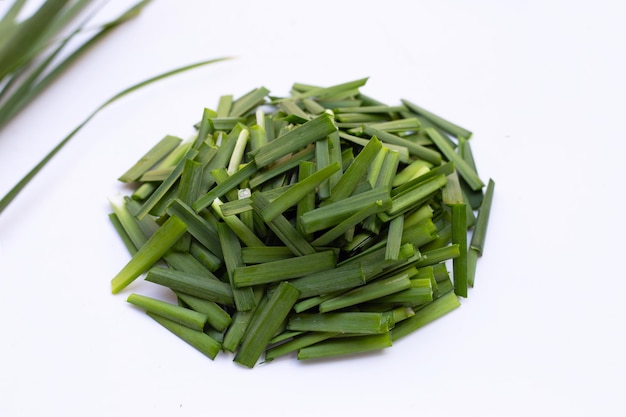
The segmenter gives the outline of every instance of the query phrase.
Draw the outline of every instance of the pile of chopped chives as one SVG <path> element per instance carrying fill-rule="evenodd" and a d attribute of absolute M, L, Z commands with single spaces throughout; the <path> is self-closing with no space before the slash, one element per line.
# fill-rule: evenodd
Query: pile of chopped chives
<path fill-rule="evenodd" d="M 290 353 L 300 359 L 319 358 L 382 349 L 460 306 L 459 297 L 466 297 L 474 282 L 477 259 L 482 256 L 494 186 L 492 179 L 485 185 L 478 176 L 470 145 L 470 132 L 404 99 L 401 105 L 388 106 L 359 92 L 366 78 L 328 88 L 294 83 L 290 97 L 271 97 L 267 88 L 258 88 L 238 98 L 221 96 L 216 109 L 205 109 L 190 141 L 167 135 L 118 179 L 134 186 L 133 194 L 113 200 L 110 218 L 133 257 L 112 280 L 112 292 L 117 294 L 139 277 L 172 290 L 179 302 L 175 304 L 133 293 L 126 300 L 146 311 L 153 319 L 210 358 L 225 350 L 234 354 L 234 361 L 248 368 Z"/>

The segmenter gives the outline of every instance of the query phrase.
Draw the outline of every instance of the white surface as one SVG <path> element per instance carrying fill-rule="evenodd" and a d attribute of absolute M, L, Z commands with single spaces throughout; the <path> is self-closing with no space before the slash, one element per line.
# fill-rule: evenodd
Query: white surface
<path fill-rule="evenodd" d="M 0 134 L 0 194 L 6 192 L 41 156 L 110 95 L 146 77 L 201 59 L 232 55 L 238 59 L 197 70 L 146 88 L 108 108 L 81 131 L 0 217 L 0 313 L 2 329 L 0 348 L 0 416 L 108 416 L 287 415 L 358 415 L 499 416 L 620 416 L 626 413 L 623 399 L 626 343 L 622 297 L 626 288 L 621 261 L 624 249 L 622 165 L 626 150 L 623 126 L 626 93 L 623 18 L 626 6 L 618 1 L 341 2 L 235 1 L 195 1 L 154 1 L 138 19 L 113 33 Z M 485 254 L 480 260 L 476 285 L 461 308 L 379 354 L 328 362 L 298 363 L 293 357 L 247 371 L 232 363 L 228 354 L 209 361 L 123 301 L 130 292 L 154 293 L 156 289 L 139 280 L 119 296 L 110 295 L 109 281 L 129 257 L 109 223 L 107 197 L 124 190 L 115 178 L 164 134 L 189 135 L 204 107 L 215 107 L 220 94 L 240 95 L 262 84 L 277 94 L 286 94 L 292 82 L 331 85 L 365 76 L 371 77 L 363 92 L 393 105 L 405 97 L 474 131 L 473 149 L 482 178 L 494 178 L 497 185 Z M 123 9 L 131 1 L 115 1 L 109 7 Z"/>

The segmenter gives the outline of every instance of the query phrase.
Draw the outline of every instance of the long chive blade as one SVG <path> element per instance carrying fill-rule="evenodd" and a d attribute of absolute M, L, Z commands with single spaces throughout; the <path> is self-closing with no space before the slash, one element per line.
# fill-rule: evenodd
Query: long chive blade
<path fill-rule="evenodd" d="M 63 139 L 10 190 L 0 201 L 0 213 L 2 213 L 24 188 L 59 151 L 93 118 L 106 107 L 129 94 L 143 87 L 174 75 L 199 67 L 228 59 L 229 58 L 220 58 L 200 62 L 174 69 L 150 78 L 146 80 L 133 85 L 114 95 L 98 107 L 82 122 Z"/>

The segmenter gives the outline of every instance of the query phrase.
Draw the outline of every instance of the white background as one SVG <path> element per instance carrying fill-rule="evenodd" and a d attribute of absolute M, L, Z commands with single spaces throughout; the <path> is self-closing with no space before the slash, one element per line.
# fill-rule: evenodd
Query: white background
<path fill-rule="evenodd" d="M 0 416 L 86 416 L 311 415 L 538 416 L 625 416 L 624 394 L 626 368 L 624 243 L 625 228 L 623 176 L 626 81 L 624 3 L 619 1 L 311 1 L 160 1 L 153 1 L 139 18 L 114 32 L 0 133 L 0 194 L 4 194 L 27 170 L 103 101 L 129 85 L 175 67 L 210 58 L 237 56 L 234 60 L 198 69 L 146 88 L 112 105 L 93 119 L 0 216 Z M 140 279 L 120 295 L 110 295 L 109 282 L 129 257 L 109 222 L 108 197 L 126 191 L 115 179 L 154 143 L 166 134 L 188 137 L 205 107 L 215 107 L 220 94 L 240 95 L 262 85 L 278 95 L 287 94 L 293 82 L 330 85 L 370 76 L 362 92 L 392 105 L 404 97 L 474 131 L 473 148 L 480 175 L 497 183 L 484 258 L 479 259 L 476 286 L 460 308 L 379 354 L 302 364 L 291 357 L 249 370 L 235 365 L 226 353 L 211 362 L 124 301 L 129 292 L 157 293 Z M 113 16 L 133 1 L 111 1 L 101 16 Z"/>

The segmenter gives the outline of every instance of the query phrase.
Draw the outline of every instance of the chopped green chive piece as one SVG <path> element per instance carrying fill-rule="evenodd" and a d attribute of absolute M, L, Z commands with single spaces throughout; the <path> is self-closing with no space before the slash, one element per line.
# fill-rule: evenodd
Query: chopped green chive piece
<path fill-rule="evenodd" d="M 160 141 L 128 170 L 119 177 L 119 181 L 126 182 L 131 182 L 136 181 L 146 172 L 154 166 L 166 156 L 170 154 L 182 141 L 182 139 L 168 135 Z"/>
<path fill-rule="evenodd" d="M 130 260 L 112 280 L 111 285 L 113 294 L 118 293 L 122 290 L 138 277 L 145 272 L 163 256 L 187 230 L 186 224 L 176 216 L 172 216 L 148 239 L 144 245 L 140 247 Z"/>
<path fill-rule="evenodd" d="M 258 264 L 290 258 L 294 256 L 293 252 L 287 246 L 264 246 L 260 247 L 246 247 L 242 248 L 242 259 L 245 264 Z"/>
<path fill-rule="evenodd" d="M 195 330 L 199 331 L 203 331 L 208 317 L 204 314 L 156 299 L 133 293 L 128 296 L 127 301 L 132 304 L 142 308 L 151 313 L 158 315 Z"/>
<path fill-rule="evenodd" d="M 325 251 L 317 253 L 306 255 L 254 265 L 240 267 L 235 269 L 233 276 L 234 285 L 239 288 L 297 278 L 322 271 L 332 270 L 335 266 L 336 262 L 334 251 Z"/>
<path fill-rule="evenodd" d="M 299 290 L 302 298 L 307 298 L 353 288 L 365 284 L 366 280 L 365 272 L 361 264 L 349 264 L 329 270 L 309 275 L 291 280 L 291 284 Z"/>
<path fill-rule="evenodd" d="M 484 185 L 476 173 L 468 163 L 457 153 L 452 149 L 439 132 L 432 128 L 426 128 L 426 132 L 429 137 L 445 156 L 448 160 L 453 162 L 457 170 L 471 188 L 473 190 L 481 189 Z"/>
<path fill-rule="evenodd" d="M 316 253 L 316 251 L 304 237 L 299 233 L 288 219 L 281 215 L 278 215 L 277 217 L 267 223 L 268 226 L 285 245 L 290 248 L 294 254 L 299 256 Z M 251 197 L 255 211 L 257 211 L 260 216 L 263 209 L 265 209 L 270 203 L 260 192 L 254 192 Z"/>
<path fill-rule="evenodd" d="M 270 361 L 280 356 L 295 352 L 301 349 L 328 339 L 339 334 L 336 332 L 309 332 L 300 335 L 286 342 L 271 348 L 266 351 L 264 357 L 265 361 Z"/>
<path fill-rule="evenodd" d="M 198 199 L 192 204 L 192 208 L 197 211 L 207 207 L 213 203 L 215 199 L 223 197 L 228 191 L 232 190 L 241 184 L 245 180 L 251 177 L 255 173 L 257 172 L 257 168 L 254 163 L 250 163 L 235 172 L 225 181 L 219 184 L 206 194 Z"/>
<path fill-rule="evenodd" d="M 301 348 L 298 352 L 298 360 L 322 358 L 351 354 L 362 353 L 370 351 L 383 349 L 392 345 L 390 332 L 380 334 L 356 337 L 331 339 L 306 347 Z"/>
<path fill-rule="evenodd" d="M 407 274 L 401 274 L 369 283 L 363 286 L 350 291 L 337 297 L 322 302 L 319 306 L 319 311 L 323 313 L 340 309 L 369 301 L 392 294 L 407 289 L 411 286 L 411 282 Z"/>
<path fill-rule="evenodd" d="M 486 189 L 484 199 L 479 210 L 477 220 L 470 244 L 471 248 L 475 250 L 482 256 L 486 235 L 488 223 L 493 197 L 495 186 L 495 181 L 490 180 Z"/>
<path fill-rule="evenodd" d="M 188 328 L 168 319 L 152 313 L 148 312 L 149 316 L 180 338 L 211 359 L 214 359 L 218 354 L 221 347 L 220 343 L 209 336 L 206 333 Z"/>
<path fill-rule="evenodd" d="M 254 160 L 259 167 L 264 167 L 282 157 L 298 150 L 323 138 L 338 130 L 331 116 L 325 113 L 297 127 L 263 146 L 253 153 Z"/>
<path fill-rule="evenodd" d="M 398 216 L 389 222 L 389 226 L 385 257 L 386 260 L 399 260 L 400 248 L 402 244 L 402 237 L 404 225 L 404 216 Z"/>
<path fill-rule="evenodd" d="M 370 165 L 378 153 L 382 148 L 381 142 L 374 136 L 363 149 L 358 154 L 339 180 L 332 189 L 330 198 L 323 203 L 328 204 L 333 202 L 337 202 L 349 197 L 357 187 L 361 179 L 367 171 Z"/>
<path fill-rule="evenodd" d="M 241 347 L 235 355 L 234 361 L 242 365 L 252 368 L 262 355 L 272 337 L 280 327 L 283 322 L 287 317 L 299 296 L 298 290 L 286 281 L 280 283 L 270 296 L 267 302 L 255 315 L 241 343 Z"/>
<path fill-rule="evenodd" d="M 452 243 L 459 246 L 459 255 L 453 259 L 453 266 L 454 288 L 456 294 L 462 297 L 467 297 L 467 291 L 468 287 L 467 278 L 467 227 L 466 204 L 451 204 L 452 216 L 452 234 L 451 239 Z"/>
<path fill-rule="evenodd" d="M 415 311 L 415 315 L 397 324 L 391 331 L 392 340 L 395 341 L 413 332 L 427 324 L 448 313 L 460 306 L 461 304 L 456 294 L 449 292 L 436 300 Z"/>
<path fill-rule="evenodd" d="M 321 183 L 327 179 L 334 173 L 340 170 L 341 166 L 337 163 L 333 163 L 310 175 L 290 188 L 261 210 L 261 215 L 265 221 L 271 221 L 281 214 L 289 208 L 296 205 L 301 200 L 313 192 Z"/>
<path fill-rule="evenodd" d="M 208 221 L 196 213 L 187 205 L 179 199 L 175 199 L 168 205 L 167 212 L 169 215 L 178 217 L 186 224 L 188 232 L 193 236 L 211 252 L 219 257 L 222 257 L 222 251 L 218 240 L 217 229 Z"/>
<path fill-rule="evenodd" d="M 375 136 L 383 142 L 407 148 L 412 155 L 437 165 L 441 163 L 441 155 L 435 151 L 388 132 L 367 125 L 364 129 L 364 133 L 371 136 Z"/>
<path fill-rule="evenodd" d="M 218 223 L 218 236 L 222 247 L 222 251 L 224 255 L 224 262 L 226 266 L 229 282 L 232 289 L 234 299 L 237 310 L 244 311 L 252 309 L 256 304 L 252 288 L 240 288 L 236 283 L 236 270 L 244 265 L 241 253 L 241 246 L 237 237 L 227 224 L 223 223 Z"/>
<path fill-rule="evenodd" d="M 208 324 L 217 331 L 221 332 L 227 329 L 232 320 L 231 316 L 221 307 L 217 303 L 199 298 L 192 295 L 181 293 L 177 293 L 177 296 L 192 309 L 202 314 L 206 315 Z"/>
<path fill-rule="evenodd" d="M 177 292 L 188 294 L 223 305 L 232 306 L 234 304 L 232 287 L 214 277 L 197 275 L 165 268 L 155 267 L 150 270 L 146 276 L 146 280 L 169 288 Z"/>
<path fill-rule="evenodd" d="M 426 110 L 407 100 L 403 99 L 402 103 L 413 112 L 417 114 L 430 122 L 453 136 L 458 137 L 463 137 L 468 139 L 472 136 L 472 132 L 469 131 L 446 120 Z"/>
<path fill-rule="evenodd" d="M 333 312 L 323 314 L 305 313 L 297 314 L 290 317 L 287 326 L 288 330 L 307 331 L 336 332 L 344 334 L 378 334 L 387 332 L 394 326 L 393 317 L 382 313 L 362 312 Z"/>
<path fill-rule="evenodd" d="M 229 117 L 236 117 L 243 116 L 252 110 L 258 105 L 264 102 L 265 98 L 270 91 L 264 87 L 260 87 L 251 91 L 233 102 L 230 110 Z"/>
<path fill-rule="evenodd" d="M 355 213 L 327 231 L 312 242 L 310 243 L 316 247 L 323 246 L 329 244 L 347 232 L 351 228 L 364 221 L 371 216 L 391 208 L 391 202 L 388 200 L 385 201 L 377 200 Z"/>
<path fill-rule="evenodd" d="M 302 215 L 301 222 L 306 233 L 311 233 L 335 226 L 372 203 L 380 200 L 382 205 L 388 203 L 390 200 L 389 192 L 383 188 L 379 188 L 348 197 L 348 198 L 317 208 Z"/>

